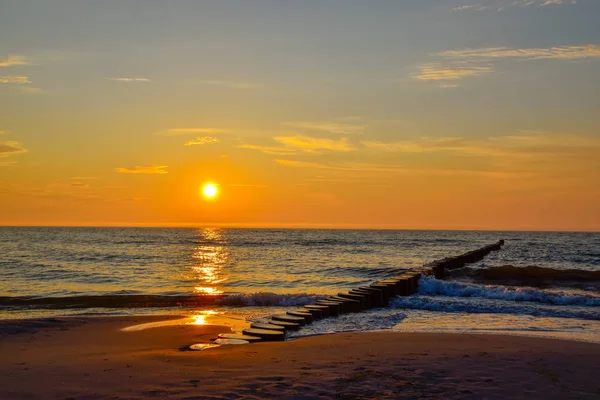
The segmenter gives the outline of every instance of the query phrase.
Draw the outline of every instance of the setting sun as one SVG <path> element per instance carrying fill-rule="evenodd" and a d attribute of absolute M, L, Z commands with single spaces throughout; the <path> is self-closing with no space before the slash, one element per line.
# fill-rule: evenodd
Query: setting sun
<path fill-rule="evenodd" d="M 213 184 L 205 184 L 202 189 L 202 192 L 205 197 L 211 199 L 216 197 L 218 193 L 217 185 Z"/>

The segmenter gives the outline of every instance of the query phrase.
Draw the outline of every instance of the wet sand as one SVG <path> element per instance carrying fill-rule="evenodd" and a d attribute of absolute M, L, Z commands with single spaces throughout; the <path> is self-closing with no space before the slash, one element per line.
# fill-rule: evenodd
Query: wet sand
<path fill-rule="evenodd" d="M 170 398 L 179 399 L 292 398 L 322 398 L 363 399 L 370 398 L 411 399 L 496 399 L 519 398 L 567 399 L 600 399 L 600 344 L 512 336 L 390 332 L 350 333 L 310 337 L 281 343 L 261 343 L 237 346 L 226 346 L 198 352 L 179 350 L 184 346 L 208 341 L 230 328 L 216 325 L 175 325 L 123 332 L 122 328 L 136 324 L 164 320 L 164 317 L 114 317 L 110 318 L 71 318 L 25 321 L 0 321 L 0 399 L 120 399 Z"/>

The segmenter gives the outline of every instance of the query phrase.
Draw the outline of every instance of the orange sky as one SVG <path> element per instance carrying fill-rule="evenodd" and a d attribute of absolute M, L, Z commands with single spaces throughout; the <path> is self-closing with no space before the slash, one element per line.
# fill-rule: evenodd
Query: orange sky
<path fill-rule="evenodd" d="M 600 29 L 588 29 L 600 5 L 582 2 L 457 1 L 383 2 L 376 7 L 354 2 L 275 5 L 259 0 L 251 6 L 213 2 L 183 3 L 173 6 L 150 0 L 139 7 L 119 2 L 83 2 L 71 7 L 57 7 L 63 0 L 11 4 L 0 17 L 0 195 L 0 225 L 279 226 L 433 229 L 600 230 Z M 208 181 L 218 184 L 220 195 L 211 202 L 199 195 L 201 186 Z"/>

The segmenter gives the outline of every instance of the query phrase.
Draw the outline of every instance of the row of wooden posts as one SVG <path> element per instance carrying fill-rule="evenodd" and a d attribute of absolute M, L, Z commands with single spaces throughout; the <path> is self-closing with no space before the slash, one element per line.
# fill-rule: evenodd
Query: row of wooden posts
<path fill-rule="evenodd" d="M 483 260 L 485 256 L 494 251 L 500 250 L 504 244 L 504 240 L 499 240 L 498 242 L 488 245 L 473 251 L 468 252 L 458 256 L 446 258 L 424 265 L 424 270 L 427 271 L 426 274 L 432 274 L 438 279 L 443 279 L 448 271 L 464 267 L 467 263 L 474 263 Z"/>
<path fill-rule="evenodd" d="M 360 312 L 374 308 L 387 306 L 390 300 L 398 296 L 408 296 L 414 294 L 418 291 L 418 283 L 421 275 L 433 275 L 437 278 L 443 278 L 446 271 L 462 267 L 466 264 L 480 261 L 489 253 L 500 249 L 504 245 L 504 240 L 458 256 L 438 260 L 414 270 L 407 271 L 395 277 L 378 281 L 368 286 L 364 286 L 320 300 L 293 311 L 289 311 L 285 314 L 273 315 L 267 322 L 256 322 L 251 324 L 250 328 L 244 329 L 241 334 L 228 333 L 219 335 L 219 342 L 224 343 L 235 341 L 285 341 L 287 331 L 296 330 L 319 319 L 338 316 L 343 314 Z"/>

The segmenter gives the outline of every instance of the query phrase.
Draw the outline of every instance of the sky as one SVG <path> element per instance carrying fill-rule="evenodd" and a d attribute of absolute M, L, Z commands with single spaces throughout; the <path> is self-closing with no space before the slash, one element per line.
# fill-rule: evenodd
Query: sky
<path fill-rule="evenodd" d="M 0 225 L 322 227 L 345 228 L 549 230 L 600 231 L 600 1 L 596 0 L 277 0 L 162 1 L 154 0 L 0 0 Z M 209 181 L 218 186 L 218 197 L 209 200 L 201 195 L 201 187 Z"/>

